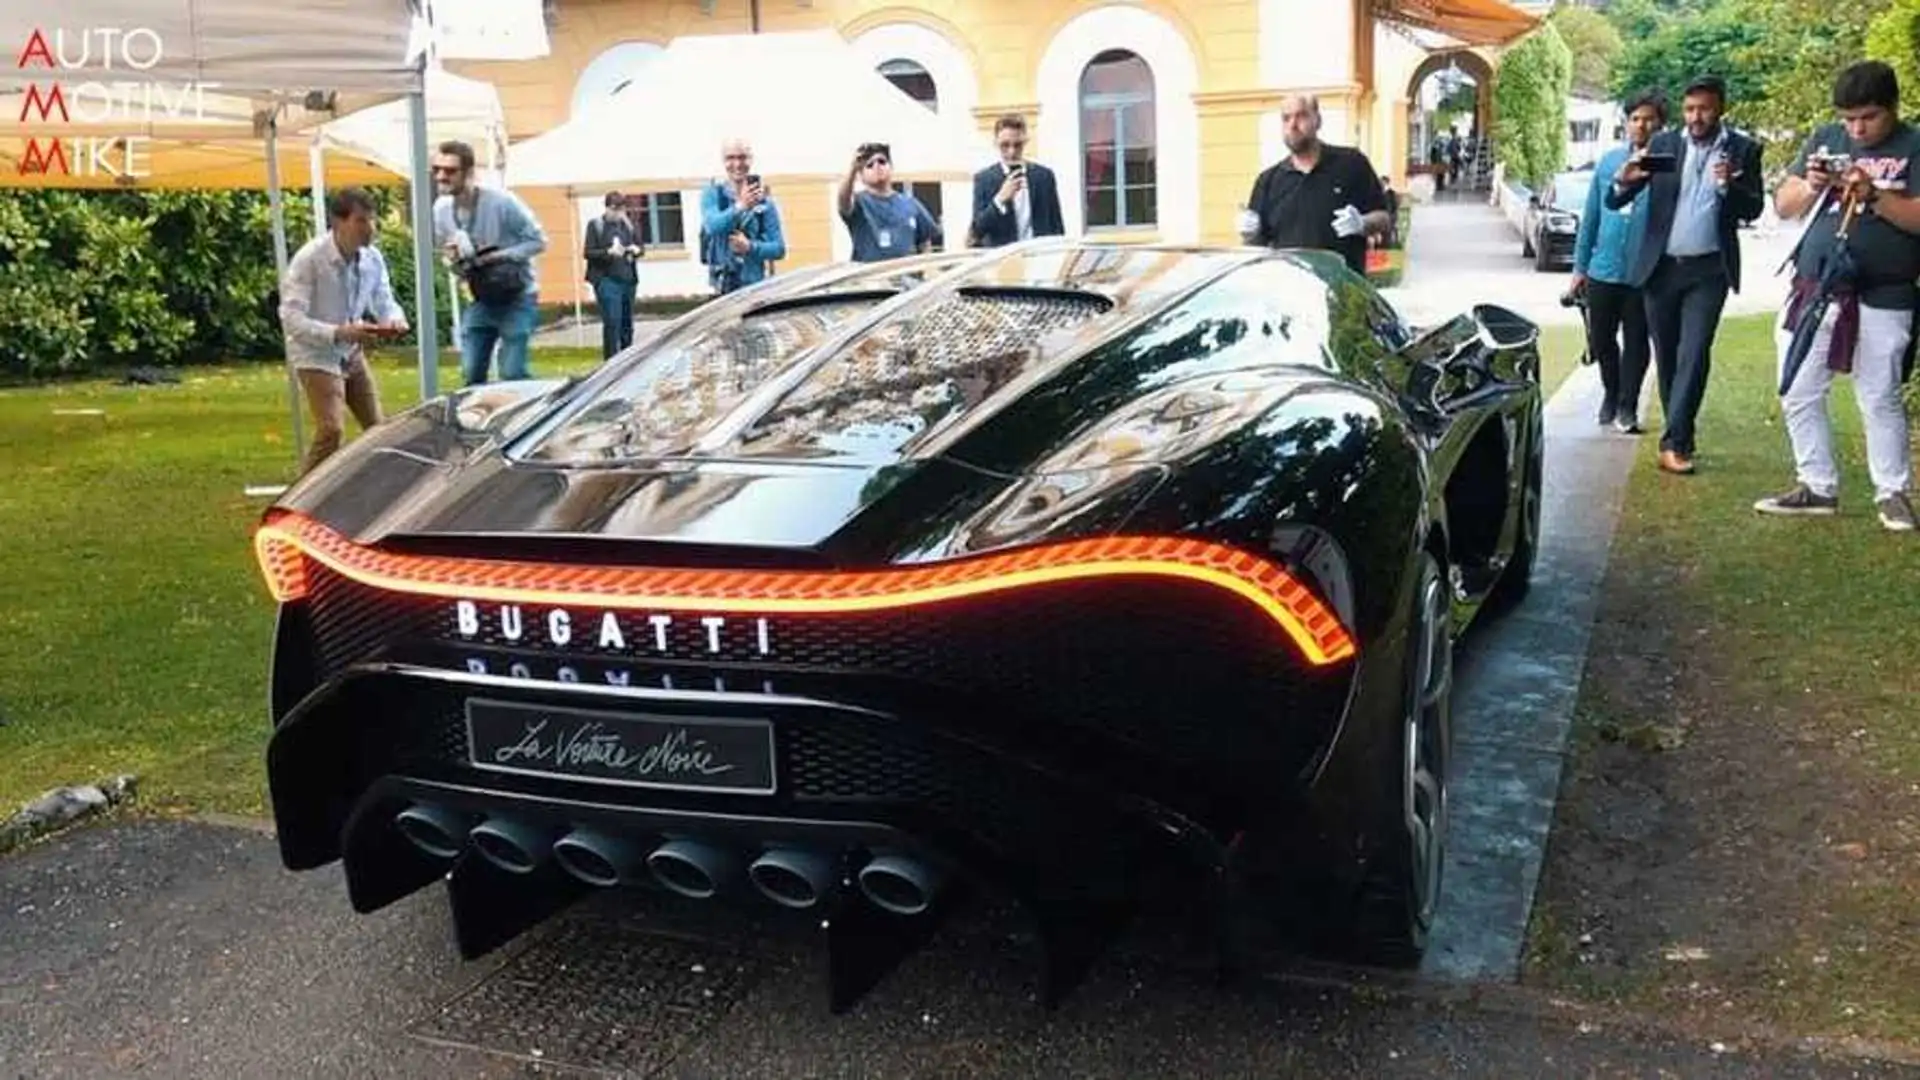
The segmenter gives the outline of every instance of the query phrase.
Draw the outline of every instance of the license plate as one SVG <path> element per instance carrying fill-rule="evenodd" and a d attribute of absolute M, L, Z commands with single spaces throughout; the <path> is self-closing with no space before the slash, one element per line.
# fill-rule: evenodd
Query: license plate
<path fill-rule="evenodd" d="M 598 711 L 472 698 L 466 704 L 469 762 L 477 768 L 502 772 L 554 777 L 650 788 L 765 795 L 776 791 L 772 723 L 766 720 Z"/>

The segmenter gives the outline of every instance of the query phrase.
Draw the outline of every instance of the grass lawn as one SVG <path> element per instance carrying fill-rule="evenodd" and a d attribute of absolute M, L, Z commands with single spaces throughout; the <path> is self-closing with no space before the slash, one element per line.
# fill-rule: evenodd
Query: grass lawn
<path fill-rule="evenodd" d="M 1794 477 L 1775 397 L 1769 319 L 1747 316 L 1723 324 L 1701 422 L 1697 476 L 1672 478 L 1654 468 L 1657 435 L 1644 437 L 1616 536 L 1580 701 L 1575 738 L 1534 918 L 1527 980 L 1552 992 L 1615 1004 L 1720 1031 L 1743 1024 L 1785 1035 L 1920 1042 L 1920 661 L 1920 541 L 1881 530 L 1872 508 L 1859 418 L 1849 379 L 1838 380 L 1830 403 L 1843 467 L 1842 515 L 1832 520 L 1767 519 L 1750 510 L 1754 499 L 1789 487 Z"/>
<path fill-rule="evenodd" d="M 181 385 L 140 387 L 91 382 L 0 390 L 0 598 L 0 817 L 47 788 L 130 771 L 141 775 L 145 806 L 264 814 L 265 677 L 271 610 L 247 541 L 266 500 L 244 497 L 247 485 L 285 483 L 294 471 L 285 370 L 277 365 L 187 369 Z M 408 358 L 375 360 L 386 407 L 393 413 L 418 400 L 417 367 Z M 533 355 L 536 375 L 589 367 L 599 360 L 596 349 L 541 349 Z M 459 385 L 451 354 L 439 368 L 442 389 Z M 102 410 L 105 415 L 65 414 L 65 410 Z"/>

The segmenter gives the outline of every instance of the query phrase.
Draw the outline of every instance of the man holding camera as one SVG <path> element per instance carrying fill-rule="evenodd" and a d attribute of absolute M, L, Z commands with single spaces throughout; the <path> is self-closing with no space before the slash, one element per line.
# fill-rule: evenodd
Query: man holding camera
<path fill-rule="evenodd" d="M 440 144 L 431 168 L 439 193 L 433 211 L 435 235 L 447 259 L 467 283 L 473 302 L 462 314 L 462 372 L 467 386 L 487 383 L 494 349 L 498 344 L 500 377 L 510 380 L 529 379 L 529 346 L 538 315 L 538 291 L 533 259 L 546 250 L 548 240 L 536 217 L 520 198 L 507 189 L 484 187 L 474 178 L 475 158 L 472 146 L 462 141 L 450 140 Z"/>
<path fill-rule="evenodd" d="M 1000 159 L 974 176 L 972 228 L 979 247 L 995 247 L 1033 238 L 1064 235 L 1065 229 L 1054 172 L 1042 165 L 1025 161 L 1024 153 L 1028 138 L 1026 121 L 1015 113 L 997 120 L 994 135 Z"/>
<path fill-rule="evenodd" d="M 914 196 L 893 186 L 890 148 L 886 144 L 868 143 L 858 147 L 849 170 L 838 187 L 836 206 L 852 240 L 852 260 L 856 262 L 876 262 L 929 251 L 941 235 L 941 226 Z"/>
<path fill-rule="evenodd" d="M 1818 290 L 1826 264 L 1844 247 L 1853 271 L 1837 283 L 1807 354 L 1781 401 L 1798 480 L 1794 490 L 1757 501 L 1755 510 L 1765 514 L 1830 516 L 1837 513 L 1839 478 L 1826 399 L 1835 372 L 1851 373 L 1866 433 L 1868 465 L 1880 523 L 1890 531 L 1914 531 L 1909 430 L 1900 387 L 1911 372 L 1920 287 L 1920 200 L 1912 185 L 1920 166 L 1920 133 L 1900 119 L 1897 77 L 1889 64 L 1871 61 L 1851 65 L 1836 78 L 1832 100 L 1840 120 L 1811 134 L 1775 194 L 1775 209 L 1784 220 L 1814 213 L 1796 251 L 1793 293 L 1777 324 L 1775 337 L 1784 375 L 1788 351 L 1801 318 Z"/>
<path fill-rule="evenodd" d="M 1639 434 L 1639 397 L 1650 358 L 1650 341 L 1644 297 L 1629 279 L 1632 214 L 1645 212 L 1645 191 L 1624 209 L 1607 208 L 1603 194 L 1631 152 L 1642 150 L 1666 123 L 1667 105 L 1660 91 L 1646 91 L 1625 104 L 1627 144 L 1608 151 L 1597 162 L 1576 239 L 1570 299 L 1587 307 L 1588 347 L 1601 376 L 1603 395 L 1597 422 L 1624 434 Z"/>
<path fill-rule="evenodd" d="M 339 449 L 343 439 L 346 412 L 350 409 L 363 431 L 382 422 L 377 385 L 366 364 L 365 347 L 406 334 L 408 319 L 394 297 L 384 257 L 373 243 L 375 204 L 366 190 L 346 187 L 327 198 L 328 231 L 309 240 L 290 258 L 281 289 L 279 311 L 288 363 L 292 366 L 315 422 L 314 438 L 300 465 L 303 476 Z"/>
<path fill-rule="evenodd" d="M 1309 95 L 1289 97 L 1282 105 L 1283 138 L 1290 154 L 1258 175 L 1238 227 L 1244 243 L 1280 248 L 1312 248 L 1338 252 L 1355 273 L 1365 275 L 1369 236 L 1385 236 L 1392 227 L 1379 174 L 1364 153 L 1356 148 L 1324 144 L 1320 139 L 1321 116 L 1317 98 Z"/>
<path fill-rule="evenodd" d="M 708 182 L 701 199 L 701 259 L 709 268 L 709 282 L 718 296 L 764 280 L 771 272 L 773 263 L 785 258 L 787 252 L 779 208 L 759 174 L 753 172 L 753 151 L 745 140 L 729 139 L 722 146 L 724 177 Z"/>
<path fill-rule="evenodd" d="M 603 215 L 587 224 L 584 240 L 586 279 L 593 288 L 603 330 L 603 360 L 631 346 L 633 334 L 634 304 L 637 288 L 636 260 L 644 253 L 644 247 L 628 217 L 625 197 L 615 190 L 605 195 Z"/>
<path fill-rule="evenodd" d="M 1739 292 L 1741 277 L 1740 225 L 1758 218 L 1765 209 L 1760 143 L 1722 123 L 1726 100 L 1725 82 L 1715 75 L 1694 79 L 1683 92 L 1683 130 L 1662 132 L 1626 159 L 1605 196 L 1608 209 L 1624 209 L 1646 191 L 1633 239 L 1636 252 L 1627 281 L 1644 292 L 1654 348 L 1658 387 L 1666 421 L 1658 458 L 1661 470 L 1682 475 L 1694 473 L 1695 423 L 1710 374 L 1712 345 L 1729 292 Z"/>

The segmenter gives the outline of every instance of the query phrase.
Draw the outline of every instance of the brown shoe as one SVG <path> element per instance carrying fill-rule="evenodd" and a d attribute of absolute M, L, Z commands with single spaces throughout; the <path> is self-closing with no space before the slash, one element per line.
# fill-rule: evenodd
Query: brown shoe
<path fill-rule="evenodd" d="M 1659 456 L 1659 467 L 1665 471 L 1678 474 L 1691 474 L 1696 470 L 1690 457 L 1671 450 L 1661 450 Z"/>

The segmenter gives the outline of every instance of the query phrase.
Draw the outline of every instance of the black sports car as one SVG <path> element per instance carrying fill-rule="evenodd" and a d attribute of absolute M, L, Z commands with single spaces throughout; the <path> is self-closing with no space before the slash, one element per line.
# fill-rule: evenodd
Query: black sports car
<path fill-rule="evenodd" d="M 393 417 L 301 480 L 266 513 L 255 549 L 278 610 L 271 676 L 270 788 L 285 865 L 300 870 L 342 859 L 352 905 L 369 912 L 445 877 L 463 954 L 482 955 L 594 888 L 633 884 L 824 912 L 836 1008 L 917 943 L 963 887 L 1018 899 L 1038 920 L 1050 1001 L 1070 984 L 1131 906 L 1172 891 L 1221 918 L 1304 909 L 1326 916 L 1329 939 L 1370 962 L 1414 963 L 1429 937 L 1445 845 L 1452 642 L 1471 617 L 1527 590 L 1538 527 L 1543 422 L 1535 326 L 1491 305 L 1417 333 L 1332 254 L 1055 241 L 793 272 L 706 304 L 582 378 L 471 387 Z"/>

